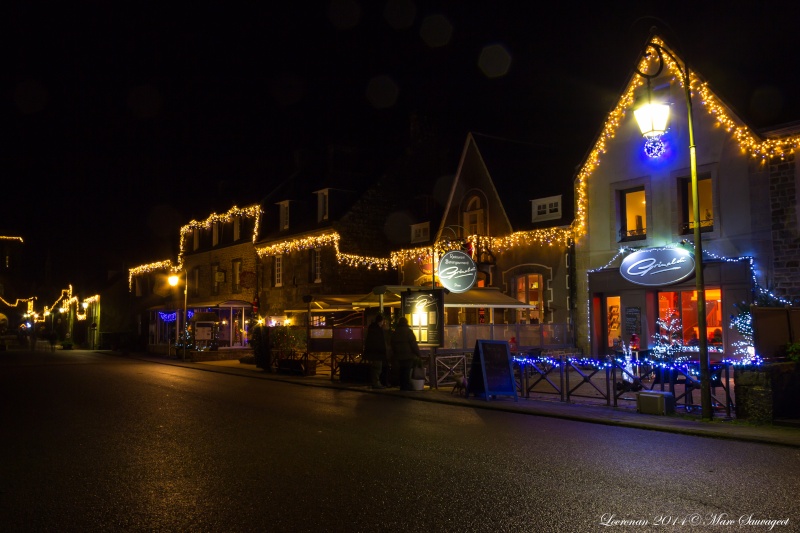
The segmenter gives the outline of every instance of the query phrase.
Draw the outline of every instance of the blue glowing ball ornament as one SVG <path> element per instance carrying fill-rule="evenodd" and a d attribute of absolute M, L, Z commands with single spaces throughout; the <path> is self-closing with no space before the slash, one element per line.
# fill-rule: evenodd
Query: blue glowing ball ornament
<path fill-rule="evenodd" d="M 659 158 L 665 153 L 666 149 L 666 144 L 659 138 L 650 138 L 645 141 L 644 148 L 645 153 L 648 157 L 653 158 Z"/>

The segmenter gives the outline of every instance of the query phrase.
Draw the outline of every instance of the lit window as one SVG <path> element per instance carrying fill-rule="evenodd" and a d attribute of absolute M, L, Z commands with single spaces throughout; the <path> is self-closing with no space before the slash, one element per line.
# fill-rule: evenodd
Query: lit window
<path fill-rule="evenodd" d="M 620 191 L 620 240 L 624 241 L 629 240 L 641 240 L 646 238 L 647 227 L 646 208 L 646 195 L 643 187 Z"/>
<path fill-rule="evenodd" d="M 529 323 L 533 324 L 541 322 L 544 318 L 542 314 L 543 307 L 542 305 L 543 285 L 542 276 L 538 274 L 527 274 L 516 277 L 515 286 L 515 298 L 521 302 L 530 305 L 530 309 L 519 309 L 517 312 L 518 323 Z"/>
<path fill-rule="evenodd" d="M 274 259 L 274 279 L 275 287 L 282 287 L 282 274 L 283 276 L 282 267 L 282 255 L 277 255 Z"/>
<path fill-rule="evenodd" d="M 702 232 L 713 231 L 714 227 L 714 209 L 713 204 L 712 181 L 709 174 L 698 176 L 698 189 L 700 213 L 700 229 Z M 694 208 L 692 190 L 691 178 L 681 178 L 679 181 L 679 192 L 681 200 L 682 212 L 682 221 L 680 229 L 680 234 L 688 234 L 693 233 L 695 225 Z"/>
<path fill-rule="evenodd" d="M 219 224 L 218 222 L 214 222 L 213 224 L 212 222 L 212 246 L 216 246 L 219 242 Z"/>
<path fill-rule="evenodd" d="M 241 217 L 237 216 L 233 218 L 233 239 L 234 241 L 238 241 L 241 235 Z"/>

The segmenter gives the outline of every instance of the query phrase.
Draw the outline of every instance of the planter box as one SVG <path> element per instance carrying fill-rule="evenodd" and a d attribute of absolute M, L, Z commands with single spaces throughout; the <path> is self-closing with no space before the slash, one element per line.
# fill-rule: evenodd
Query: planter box
<path fill-rule="evenodd" d="M 316 365 L 317 361 L 314 360 L 308 361 L 297 359 L 282 359 L 278 361 L 278 373 L 296 375 L 310 376 L 316 374 Z"/>

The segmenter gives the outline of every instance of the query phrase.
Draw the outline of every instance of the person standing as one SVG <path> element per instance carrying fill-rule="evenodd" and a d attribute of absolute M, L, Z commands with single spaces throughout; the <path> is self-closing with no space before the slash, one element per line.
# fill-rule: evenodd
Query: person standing
<path fill-rule="evenodd" d="M 381 389 L 385 388 L 381 381 L 381 376 L 384 365 L 388 362 L 387 354 L 386 323 L 382 314 L 378 314 L 373 321 L 368 327 L 365 339 L 365 343 L 363 356 L 364 360 L 370 363 L 370 383 L 373 389 Z"/>
<path fill-rule="evenodd" d="M 399 321 L 397 327 L 391 336 L 391 346 L 398 369 L 398 373 L 400 390 L 408 391 L 412 390 L 411 381 L 411 372 L 415 359 L 420 357 L 420 352 L 416 337 L 410 327 L 406 318 L 402 317 Z"/>

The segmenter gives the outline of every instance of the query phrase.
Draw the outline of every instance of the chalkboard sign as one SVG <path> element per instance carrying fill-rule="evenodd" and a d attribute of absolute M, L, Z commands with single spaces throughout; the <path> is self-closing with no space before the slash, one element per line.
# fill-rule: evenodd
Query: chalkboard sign
<path fill-rule="evenodd" d="M 505 341 L 477 340 L 473 356 L 468 383 L 467 396 L 471 393 L 476 396 L 481 395 L 488 401 L 492 396 L 503 395 L 513 395 L 516 402 L 518 400 L 509 343 Z"/>
<path fill-rule="evenodd" d="M 641 332 L 641 307 L 626 307 L 625 312 L 625 329 L 627 335 L 640 334 Z"/>

